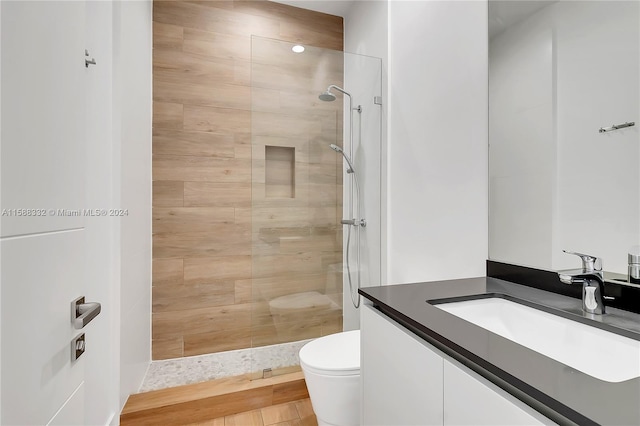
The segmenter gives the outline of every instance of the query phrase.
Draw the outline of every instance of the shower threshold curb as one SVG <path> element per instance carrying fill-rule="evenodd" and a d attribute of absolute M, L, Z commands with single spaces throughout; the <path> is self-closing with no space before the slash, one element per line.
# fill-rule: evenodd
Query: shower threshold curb
<path fill-rule="evenodd" d="M 302 371 L 298 371 L 265 379 L 251 380 L 251 375 L 238 376 L 130 395 L 120 415 L 120 425 L 156 425 L 160 424 L 168 426 L 200 422 L 252 410 L 308 398 L 308 392 Z"/>

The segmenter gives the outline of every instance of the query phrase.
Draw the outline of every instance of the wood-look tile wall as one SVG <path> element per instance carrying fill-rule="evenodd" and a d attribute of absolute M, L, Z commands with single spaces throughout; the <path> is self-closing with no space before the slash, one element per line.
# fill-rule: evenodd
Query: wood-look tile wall
<path fill-rule="evenodd" d="M 341 310 L 332 309 L 277 321 L 268 307 L 268 300 L 278 296 L 306 291 L 331 292 L 341 291 L 342 230 L 336 225 L 342 210 L 342 161 L 328 147 L 328 143 L 341 143 L 342 115 L 341 102 L 321 103 L 316 96 L 329 85 L 342 83 L 342 55 L 317 49 L 315 58 L 285 54 L 281 43 L 252 35 L 342 51 L 343 42 L 342 19 L 267 1 L 155 1 L 154 5 L 153 96 L 153 359 L 163 359 L 250 347 L 317 336 L 341 330 Z M 265 146 L 295 148 L 294 167 L 287 163 L 294 187 L 287 197 L 265 196 Z"/>

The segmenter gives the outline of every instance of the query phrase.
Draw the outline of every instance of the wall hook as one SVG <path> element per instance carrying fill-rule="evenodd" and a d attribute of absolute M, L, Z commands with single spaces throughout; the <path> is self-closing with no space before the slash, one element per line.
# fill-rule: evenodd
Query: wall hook
<path fill-rule="evenodd" d="M 88 59 L 87 58 L 89 57 L 89 53 L 87 49 L 85 49 L 85 67 L 88 68 L 90 64 L 91 65 L 96 65 L 96 62 L 94 58 Z"/>

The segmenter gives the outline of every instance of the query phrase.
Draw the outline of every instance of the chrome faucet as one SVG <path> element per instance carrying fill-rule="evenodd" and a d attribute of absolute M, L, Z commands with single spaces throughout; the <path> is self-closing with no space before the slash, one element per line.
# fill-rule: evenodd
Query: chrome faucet
<path fill-rule="evenodd" d="M 559 271 L 558 274 L 561 282 L 568 284 L 583 284 L 582 303 L 582 308 L 584 312 L 597 315 L 605 314 L 604 295 L 604 277 L 602 269 L 602 260 L 594 256 L 563 250 L 566 254 L 572 254 L 580 257 L 582 261 L 582 269 Z"/>

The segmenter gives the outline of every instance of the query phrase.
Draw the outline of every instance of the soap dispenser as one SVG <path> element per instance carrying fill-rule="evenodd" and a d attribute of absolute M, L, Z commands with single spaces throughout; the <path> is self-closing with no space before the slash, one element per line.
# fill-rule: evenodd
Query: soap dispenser
<path fill-rule="evenodd" d="M 640 245 L 630 247 L 628 255 L 628 283 L 640 284 Z"/>

